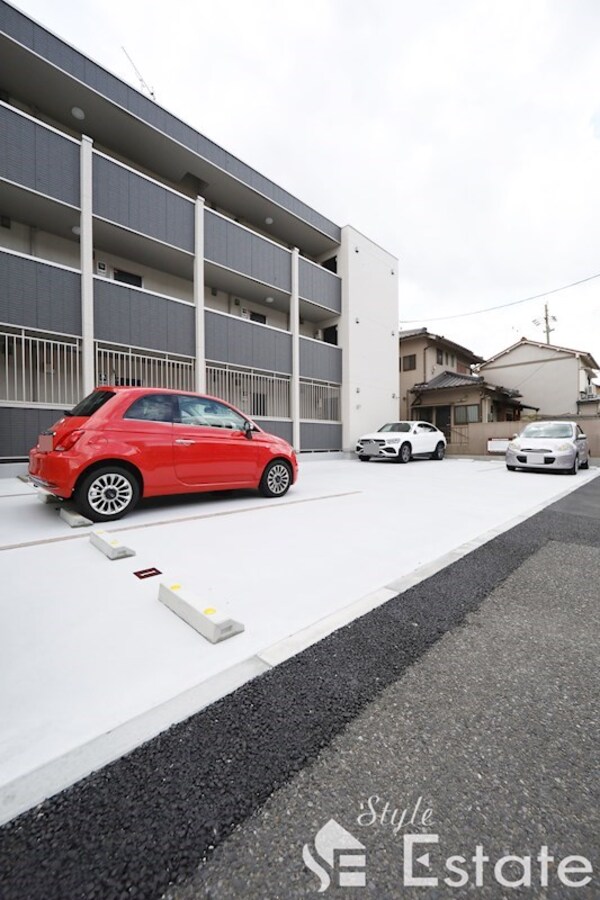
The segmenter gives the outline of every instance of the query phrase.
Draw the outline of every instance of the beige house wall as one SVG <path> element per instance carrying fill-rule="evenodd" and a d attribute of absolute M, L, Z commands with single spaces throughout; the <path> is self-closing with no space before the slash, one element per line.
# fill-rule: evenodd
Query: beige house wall
<path fill-rule="evenodd" d="M 580 361 L 575 355 L 556 350 L 522 343 L 496 360 L 481 365 L 479 371 L 488 382 L 508 388 L 515 388 L 521 392 L 524 403 L 539 408 L 539 414 L 548 417 L 566 415 L 576 415 L 580 388 Z"/>
<path fill-rule="evenodd" d="M 524 427 L 525 422 L 503 422 L 487 423 L 483 422 L 472 424 L 458 428 L 453 428 L 453 442 L 447 446 L 447 453 L 451 455 L 484 456 L 503 458 L 503 454 L 488 453 L 487 443 L 490 438 L 510 438 Z M 592 419 L 584 416 L 573 416 L 572 420 L 577 422 L 587 436 L 592 457 L 600 459 L 600 417 Z"/>
<path fill-rule="evenodd" d="M 399 419 L 411 419 L 410 411 L 412 399 L 410 392 L 414 385 L 429 380 L 426 369 L 426 350 L 428 343 L 427 339 L 420 337 L 401 342 L 399 351 L 400 361 L 400 396 Z M 405 372 L 401 368 L 403 356 L 416 355 L 416 369 Z"/>

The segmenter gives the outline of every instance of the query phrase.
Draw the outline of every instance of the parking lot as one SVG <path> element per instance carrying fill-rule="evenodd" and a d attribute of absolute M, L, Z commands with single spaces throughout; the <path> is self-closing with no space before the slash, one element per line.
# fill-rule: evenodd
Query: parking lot
<path fill-rule="evenodd" d="M 89 543 L 89 528 L 70 529 L 53 506 L 40 504 L 32 487 L 14 478 L 0 482 L 0 541 L 4 587 L 0 604 L 1 662 L 0 715 L 6 726 L 0 744 L 0 817 L 3 822 L 149 738 L 389 598 L 596 476 L 597 468 L 574 476 L 507 472 L 502 460 L 455 460 L 416 462 L 407 465 L 312 458 L 302 461 L 298 483 L 282 500 L 266 500 L 251 492 L 151 501 L 107 529 L 136 552 L 136 556 L 111 562 Z M 157 601 L 159 581 L 182 584 L 205 602 L 245 624 L 245 632 L 213 646 Z M 155 566 L 162 574 L 140 581 L 133 572 Z"/>

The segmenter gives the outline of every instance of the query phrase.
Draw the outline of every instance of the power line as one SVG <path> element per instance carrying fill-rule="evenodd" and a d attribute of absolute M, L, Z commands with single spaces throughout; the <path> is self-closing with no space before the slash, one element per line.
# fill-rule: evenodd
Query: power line
<path fill-rule="evenodd" d="M 545 297 L 565 290 L 590 281 L 600 277 L 600 273 L 593 275 L 549 291 L 507 303 L 474 311 L 446 316 L 431 317 L 427 316 L 411 320 L 400 320 L 400 324 L 414 324 L 422 322 L 425 317 L 428 322 L 432 322 L 458 318 L 476 315 L 509 307 Z"/>

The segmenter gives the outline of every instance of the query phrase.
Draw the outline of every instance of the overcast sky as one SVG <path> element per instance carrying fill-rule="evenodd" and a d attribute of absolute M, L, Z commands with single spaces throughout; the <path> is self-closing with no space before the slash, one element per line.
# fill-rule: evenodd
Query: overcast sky
<path fill-rule="evenodd" d="M 423 325 L 487 357 L 525 336 L 545 341 L 544 331 L 531 320 L 543 318 L 544 298 L 482 315 L 435 320 L 527 298 L 600 273 L 600 0 L 288 0 L 172 0 L 163 4 L 124 0 L 15 0 L 15 5 L 136 88 L 141 87 L 124 47 L 160 104 L 338 224 L 351 224 L 400 259 L 399 317 L 405 328 Z M 559 345 L 591 351 L 600 363 L 600 278 L 545 298 L 556 321 L 551 339 Z"/>

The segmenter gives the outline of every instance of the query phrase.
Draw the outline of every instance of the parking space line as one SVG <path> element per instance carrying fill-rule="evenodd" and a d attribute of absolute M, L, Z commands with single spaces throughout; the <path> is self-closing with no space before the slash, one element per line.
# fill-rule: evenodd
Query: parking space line
<path fill-rule="evenodd" d="M 266 504 L 240 509 L 167 519 L 141 524 L 111 529 L 103 529 L 110 533 L 115 532 L 132 531 L 199 520 L 259 511 L 277 509 L 288 506 L 339 498 L 361 494 L 363 491 L 357 490 L 321 496 L 306 498 L 275 504 Z M 79 540 L 88 538 L 90 532 L 86 529 L 82 534 L 61 536 L 0 546 L 0 551 L 19 549 L 61 542 Z"/>

